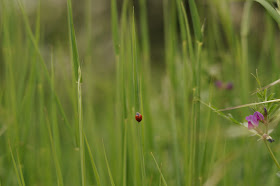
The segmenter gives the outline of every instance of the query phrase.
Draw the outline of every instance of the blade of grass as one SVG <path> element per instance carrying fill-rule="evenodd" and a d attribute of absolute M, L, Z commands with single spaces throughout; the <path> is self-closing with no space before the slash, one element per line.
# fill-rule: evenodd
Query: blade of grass
<path fill-rule="evenodd" d="M 188 47 L 188 53 L 190 57 L 191 60 L 194 60 L 194 55 L 192 42 L 192 38 L 190 32 L 189 24 L 187 15 L 183 2 L 181 2 L 181 8 L 183 13 L 186 30 Z M 194 73 L 194 65 L 192 65 L 192 70 L 193 72 L 191 73 Z"/>
<path fill-rule="evenodd" d="M 47 79 L 48 82 L 51 86 L 51 77 L 49 73 L 46 65 L 43 58 L 41 53 L 39 49 L 38 43 L 33 34 L 29 23 L 27 15 L 22 5 L 20 0 L 17 0 L 17 2 L 20 8 L 21 12 L 23 16 L 25 28 L 30 39 L 33 45 L 33 46 L 37 53 L 39 58 L 39 62 L 40 62 L 43 68 L 43 70 Z M 67 118 L 63 108 L 57 95 L 55 91 L 56 90 L 51 89 L 53 92 L 55 96 L 55 100 L 58 106 L 66 125 L 71 134 L 73 134 L 73 131 L 71 125 L 70 127 L 70 123 Z"/>
<path fill-rule="evenodd" d="M 163 181 L 163 184 L 166 186 L 167 186 L 167 184 L 164 177 L 158 164 L 152 152 L 151 151 L 151 156 L 152 156 L 155 163 L 159 172 L 161 177 Z"/>
<path fill-rule="evenodd" d="M 90 158 L 91 163 L 94 174 L 96 179 L 97 185 L 101 186 L 100 185 L 100 179 L 99 174 L 96 167 L 93 157 L 88 141 L 86 136 L 84 132 L 84 134 L 85 142 L 87 147 Z"/>
<path fill-rule="evenodd" d="M 55 146 L 53 137 L 51 128 L 50 123 L 48 117 L 47 111 L 45 109 L 46 123 L 49 135 L 50 142 L 51 146 L 52 152 L 53 157 L 55 166 L 57 179 L 57 183 L 59 186 L 62 185 L 62 186 L 64 185 L 63 178 L 61 170 L 61 168 L 58 157 Z"/>
<path fill-rule="evenodd" d="M 194 61 L 195 61 L 195 72 L 193 82 L 194 89 L 194 94 L 193 98 L 194 102 L 193 123 L 194 129 L 193 141 L 194 145 L 193 144 L 194 150 L 193 148 L 194 154 L 193 158 L 194 164 L 193 171 L 195 176 L 193 182 L 194 180 L 194 185 L 198 185 L 198 180 L 200 176 L 199 162 L 200 158 L 199 155 L 200 155 L 199 151 L 200 147 L 199 148 L 200 143 L 199 139 L 200 129 L 200 103 L 199 101 L 195 101 L 196 99 L 200 99 L 200 95 L 201 71 L 201 65 L 200 56 L 202 45 L 202 32 L 201 27 L 200 20 L 197 9 L 196 4 L 193 0 L 189 0 L 190 9 L 191 13 L 193 27 L 195 35 L 196 41 L 196 57 Z"/>
<path fill-rule="evenodd" d="M 20 162 L 19 158 L 19 154 L 17 150 L 16 149 L 17 157 L 17 161 L 19 164 L 19 171 L 22 185 L 25 186 L 25 183 L 22 171 Z"/>
<path fill-rule="evenodd" d="M 127 119 L 125 119 L 124 122 L 124 132 L 123 147 L 123 173 L 122 171 L 123 175 L 122 175 L 123 177 L 123 186 L 126 186 L 127 184 Z"/>
<path fill-rule="evenodd" d="M 134 10 L 134 6 L 133 8 L 132 17 L 132 35 L 133 55 L 133 68 L 134 90 L 135 102 L 134 100 L 135 109 L 138 111 L 142 110 L 141 109 L 141 99 L 140 88 L 139 75 L 138 71 L 140 71 L 140 66 L 138 63 L 138 48 L 136 34 Z M 142 126 L 144 125 L 139 125 L 137 131 L 138 129 L 138 144 L 140 151 L 141 172 L 142 176 L 141 178 L 142 180 L 142 185 L 146 185 L 146 175 L 144 159 L 142 143 L 142 138 L 141 134 Z"/>
<path fill-rule="evenodd" d="M 271 16 L 278 24 L 279 26 L 280 24 L 280 16 L 277 12 L 267 1 L 263 0 L 253 0 L 255 1 L 262 5 L 267 11 Z"/>
<path fill-rule="evenodd" d="M 76 81 L 78 81 L 79 76 L 78 71 L 79 66 L 80 68 L 79 56 L 77 46 L 75 32 L 73 20 L 72 11 L 72 5 L 71 0 L 67 0 L 68 16 L 68 18 L 69 34 L 71 45 L 71 52 L 72 56 L 73 68 L 75 76 Z M 80 77 L 80 81 L 82 82 L 82 77 Z"/>
<path fill-rule="evenodd" d="M 83 124 L 82 107 L 82 97 L 81 80 L 81 70 L 79 65 L 78 72 L 78 76 L 79 74 L 77 88 L 78 98 L 77 99 L 78 103 L 78 113 L 79 131 L 80 153 L 81 168 L 82 184 L 83 186 L 86 185 L 86 176 L 85 161 L 84 146 L 83 129 Z"/>
<path fill-rule="evenodd" d="M 81 170 L 82 182 L 82 186 L 86 185 L 86 176 L 85 161 L 84 147 L 83 126 L 82 105 L 82 91 L 81 87 L 82 79 L 81 67 L 80 65 L 78 51 L 76 41 L 76 37 L 74 27 L 72 12 L 72 4 L 71 0 L 67 0 L 68 14 L 68 22 L 69 34 L 71 46 L 72 61 L 73 63 L 75 78 L 77 82 L 77 88 L 78 116 L 78 129 L 79 143 Z"/>
<path fill-rule="evenodd" d="M 102 141 L 103 146 L 104 154 L 105 159 L 108 172 L 110 180 L 112 186 L 116 186 L 115 185 L 112 175 L 108 161 L 106 153 L 105 146 L 103 140 Z"/>
<path fill-rule="evenodd" d="M 13 152 L 11 148 L 10 144 L 9 142 L 9 147 L 12 159 L 12 160 L 16 174 L 17 179 L 18 183 L 20 186 L 24 186 L 21 180 L 19 172 L 17 166 L 16 162 L 14 158 Z"/>
<path fill-rule="evenodd" d="M 200 21 L 199 15 L 197 9 L 196 4 L 194 0 L 189 0 L 189 4 L 191 13 L 192 20 L 194 32 L 196 40 L 196 41 L 201 42 L 202 40 L 201 26 Z"/>

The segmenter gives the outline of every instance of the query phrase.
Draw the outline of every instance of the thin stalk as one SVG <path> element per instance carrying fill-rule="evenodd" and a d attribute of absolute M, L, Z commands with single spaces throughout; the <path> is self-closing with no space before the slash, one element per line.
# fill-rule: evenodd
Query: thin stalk
<path fill-rule="evenodd" d="M 25 186 L 24 182 L 22 182 L 23 180 L 21 178 L 21 174 L 22 176 L 21 171 L 20 164 L 18 169 L 16 162 L 16 161 L 14 157 L 12 149 L 10 144 L 9 142 L 9 147 L 12 159 L 12 160 L 16 174 L 17 180 L 18 180 L 18 184 L 21 186 Z"/>
<path fill-rule="evenodd" d="M 193 119 L 194 135 L 193 141 L 194 143 L 194 175 L 196 175 L 197 176 L 194 181 L 194 185 L 197 185 L 198 178 L 200 173 L 199 164 L 199 159 L 200 151 L 199 153 L 200 143 L 199 139 L 200 129 L 200 102 L 198 101 L 200 98 L 200 94 L 201 72 L 201 68 L 200 55 L 202 46 L 202 42 L 197 41 L 197 56 L 196 61 L 197 69 L 195 86 L 196 90 L 194 93 L 194 109 L 195 109 L 193 113 L 194 121 Z"/>
<path fill-rule="evenodd" d="M 140 151 L 141 165 L 142 181 L 142 185 L 146 185 L 146 181 L 145 180 L 146 178 L 145 165 L 144 157 L 143 152 L 143 148 L 142 144 L 143 146 L 142 139 L 142 133 L 141 129 L 142 131 L 141 125 L 139 125 L 137 130 L 138 130 L 138 135 L 139 147 Z"/>
<path fill-rule="evenodd" d="M 124 122 L 124 133 L 123 148 L 123 186 L 126 186 L 127 185 L 126 181 L 127 183 L 127 119 L 125 119 Z"/>
<path fill-rule="evenodd" d="M 82 98 L 81 81 L 81 70 L 79 65 L 78 70 L 78 80 L 77 84 L 78 102 L 78 116 L 79 134 L 80 152 L 81 170 L 82 182 L 82 186 L 83 186 L 87 183 L 84 182 L 86 181 L 85 174 L 85 163 L 84 150 L 84 146 L 83 129 L 82 112 Z"/>
<path fill-rule="evenodd" d="M 102 140 L 104 155 L 105 159 L 108 172 L 110 180 L 111 185 L 114 186 L 115 186 L 115 185 L 111 171 L 107 157 L 105 147 L 103 140 Z"/>
<path fill-rule="evenodd" d="M 54 161 L 56 172 L 57 179 L 57 183 L 59 186 L 63 186 L 64 185 L 63 182 L 63 178 L 60 165 L 57 153 L 57 150 L 55 146 L 55 142 L 52 132 L 49 119 L 48 118 L 47 112 L 45 112 L 46 116 L 46 122 L 47 128 L 49 135 L 50 142 L 52 153 L 52 154 Z"/>
<path fill-rule="evenodd" d="M 269 152 L 271 157 L 274 161 L 274 162 L 280 171 L 280 165 L 277 160 L 275 156 L 274 155 L 274 154 L 271 149 L 267 143 L 266 139 L 264 139 L 264 142 Z"/>

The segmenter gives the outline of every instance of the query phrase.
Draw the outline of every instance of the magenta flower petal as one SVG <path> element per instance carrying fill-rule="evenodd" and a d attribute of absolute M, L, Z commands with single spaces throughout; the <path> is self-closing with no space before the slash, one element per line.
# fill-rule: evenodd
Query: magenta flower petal
<path fill-rule="evenodd" d="M 250 115 L 246 117 L 246 119 L 248 122 L 252 120 L 252 116 L 254 115 Z"/>
<path fill-rule="evenodd" d="M 249 125 L 249 121 L 250 123 L 250 124 L 257 127 L 259 123 L 259 122 L 256 117 L 252 116 L 254 115 L 250 115 L 246 117 L 247 122 L 248 120 L 248 127 Z"/>
<path fill-rule="evenodd" d="M 221 89 L 223 86 L 223 82 L 219 80 L 218 79 L 215 83 L 215 86 L 219 89 Z"/>
<path fill-rule="evenodd" d="M 264 120 L 264 116 L 259 112 L 256 111 L 253 116 L 254 116 L 254 119 L 258 121 L 263 121 Z"/>
<path fill-rule="evenodd" d="M 248 128 L 249 130 L 254 128 L 254 126 L 249 120 L 248 122 Z"/>
<path fill-rule="evenodd" d="M 234 83 L 231 82 L 227 83 L 226 88 L 228 90 L 232 90 L 233 88 L 233 84 Z"/>

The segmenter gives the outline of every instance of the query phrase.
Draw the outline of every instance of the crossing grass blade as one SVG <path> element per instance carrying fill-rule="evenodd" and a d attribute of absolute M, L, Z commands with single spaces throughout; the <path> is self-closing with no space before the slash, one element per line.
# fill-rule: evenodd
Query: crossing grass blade
<path fill-rule="evenodd" d="M 159 172 L 162 179 L 164 185 L 167 186 L 167 184 L 164 177 L 158 164 L 152 152 L 151 151 L 151 156 L 152 156 L 155 163 Z"/>
<path fill-rule="evenodd" d="M 49 84 L 50 86 L 51 84 L 51 77 L 44 60 L 42 55 L 39 49 L 38 43 L 33 33 L 32 32 L 28 18 L 24 8 L 20 0 L 17 0 L 17 2 L 20 8 L 21 12 L 23 16 L 24 26 L 27 32 L 28 36 L 31 41 L 36 52 L 39 58 L 38 62 L 39 61 L 43 68 L 44 74 L 46 77 Z M 64 121 L 69 131 L 69 133 L 73 134 L 73 131 L 69 121 L 67 117 L 66 116 L 65 112 L 57 95 L 57 94 L 54 89 L 50 89 L 52 90 L 55 97 L 55 101 L 58 106 L 59 110 L 61 113 Z M 39 37 L 38 34 L 39 34 L 38 32 L 37 37 Z"/>
<path fill-rule="evenodd" d="M 20 167 L 18 169 L 17 164 L 14 157 L 12 149 L 9 143 L 9 148 L 11 155 L 12 161 L 14 166 L 14 170 L 15 170 L 18 183 L 20 186 L 24 186 L 24 184 L 23 184 L 21 179 L 20 174 L 21 171 L 19 171 Z"/>

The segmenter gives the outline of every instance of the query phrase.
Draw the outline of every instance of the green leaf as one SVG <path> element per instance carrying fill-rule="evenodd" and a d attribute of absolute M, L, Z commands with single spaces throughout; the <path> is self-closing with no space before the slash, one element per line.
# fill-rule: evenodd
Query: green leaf
<path fill-rule="evenodd" d="M 77 81 L 78 81 L 79 73 L 78 75 L 78 70 L 80 66 L 78 51 L 76 41 L 75 31 L 74 28 L 72 12 L 72 5 L 71 0 L 67 0 L 68 14 L 68 23 L 70 40 L 71 46 L 72 60 L 74 69 L 75 79 Z M 80 82 L 82 82 L 82 78 L 81 77 Z"/>
<path fill-rule="evenodd" d="M 262 5 L 267 11 L 275 21 L 279 24 L 280 24 L 280 16 L 277 12 L 267 1 L 263 0 L 253 0 L 255 1 Z"/>
<path fill-rule="evenodd" d="M 191 13 L 192 21 L 194 29 L 195 37 L 197 41 L 201 42 L 202 40 L 202 38 L 201 25 L 199 16 L 196 5 L 194 1 L 195 0 L 189 0 L 189 4 Z"/>
<path fill-rule="evenodd" d="M 265 99 L 264 98 L 261 92 L 257 92 L 257 97 L 261 100 Z"/>

